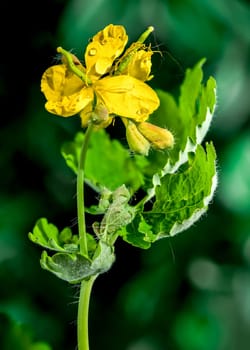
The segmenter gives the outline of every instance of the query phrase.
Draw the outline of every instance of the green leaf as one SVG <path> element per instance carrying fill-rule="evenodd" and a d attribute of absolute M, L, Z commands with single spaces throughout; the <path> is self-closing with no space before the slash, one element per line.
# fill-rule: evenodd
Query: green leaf
<path fill-rule="evenodd" d="M 189 154 L 188 167 L 183 172 L 181 168 L 177 174 L 166 174 L 161 180 L 161 186 L 156 187 L 156 199 L 152 210 L 152 214 L 157 216 L 159 212 L 164 213 L 163 221 L 153 228 L 159 238 L 170 235 L 174 235 L 186 229 L 194 223 L 207 209 L 208 204 L 212 197 L 217 184 L 216 163 L 216 157 L 215 150 L 212 144 L 206 143 L 206 153 L 202 146 L 198 145 L 195 153 Z"/>
<path fill-rule="evenodd" d="M 115 259 L 113 248 L 108 245 L 103 241 L 99 241 L 94 256 L 92 260 L 80 254 L 74 253 L 55 253 L 52 257 L 48 256 L 46 251 L 43 252 L 41 258 L 41 265 L 44 269 L 49 271 L 54 274 L 61 279 L 66 281 L 70 283 L 78 283 L 84 279 L 88 278 L 93 275 L 97 275 L 106 271 L 109 270 Z"/>
<path fill-rule="evenodd" d="M 127 227 L 123 227 L 119 233 L 125 241 L 142 248 L 148 248 L 152 242 L 161 238 L 174 235 L 185 230 L 201 217 L 205 211 L 217 185 L 216 162 L 216 155 L 212 144 L 206 144 L 206 154 L 201 145 L 210 126 L 216 103 L 216 82 L 211 76 L 204 86 L 202 82 L 203 76 L 202 67 L 206 59 L 202 59 L 191 69 L 187 69 L 183 83 L 180 89 L 180 95 L 177 103 L 172 95 L 158 89 L 158 93 L 161 103 L 159 108 L 150 119 L 162 127 L 167 127 L 174 134 L 175 140 L 174 148 L 167 152 L 151 152 L 148 158 L 151 164 L 147 168 L 147 175 L 152 177 L 152 186 L 147 189 L 148 194 L 143 200 L 143 204 L 152 205 L 152 209 L 146 212 L 138 213 L 135 218 Z"/>
<path fill-rule="evenodd" d="M 84 135 L 82 132 L 78 132 L 72 142 L 67 142 L 63 144 L 61 151 L 62 155 L 64 158 L 69 168 L 76 174 L 78 173 L 78 163 L 80 156 L 81 149 L 84 139 Z"/>
<path fill-rule="evenodd" d="M 175 143 L 174 148 L 166 153 L 152 152 L 149 158 L 151 171 L 163 171 L 164 174 L 174 172 L 184 163 L 188 160 L 188 153 L 195 151 L 197 144 L 201 144 L 210 126 L 215 108 L 216 100 L 216 83 L 213 77 L 210 77 L 205 84 L 202 83 L 203 75 L 202 67 L 206 59 L 202 59 L 191 69 L 186 69 L 185 78 L 180 89 L 180 95 L 177 103 L 173 96 L 167 92 L 160 90 L 156 90 L 160 99 L 160 106 L 150 119 L 152 123 L 156 123 L 162 127 L 167 127 L 173 134 L 175 138 Z"/>
<path fill-rule="evenodd" d="M 130 224 L 121 228 L 121 230 L 119 230 L 119 235 L 127 242 L 135 246 L 139 247 L 143 249 L 147 249 L 150 248 L 151 244 L 155 239 L 155 237 L 152 230 L 151 225 L 148 225 L 141 214 L 138 214 Z"/>
<path fill-rule="evenodd" d="M 103 273 L 109 270 L 115 260 L 115 257 L 113 247 L 100 240 L 98 243 L 98 248 L 97 246 L 96 252 L 92 261 L 91 268 L 93 272 L 93 274 L 98 274 Z"/>
<path fill-rule="evenodd" d="M 46 248 L 57 251 L 68 252 L 74 252 L 78 250 L 78 238 L 76 235 L 72 235 L 71 229 L 68 227 L 64 228 L 60 233 L 56 226 L 48 222 L 46 218 L 40 218 L 36 223 L 33 229 L 33 231 L 28 234 L 29 239 L 34 243 Z"/>
<path fill-rule="evenodd" d="M 42 254 L 40 263 L 42 268 L 51 272 L 61 279 L 67 281 L 71 283 L 77 283 L 81 280 L 91 275 L 90 271 L 91 269 L 91 261 L 85 257 L 79 254 L 67 253 L 55 253 L 52 257 L 48 256 L 47 252 L 45 250 Z"/>
<path fill-rule="evenodd" d="M 85 172 L 86 182 L 98 192 L 104 187 L 112 191 L 123 184 L 127 185 L 134 193 L 144 182 L 144 178 L 142 172 L 143 169 L 148 163 L 144 157 L 140 156 L 131 157 L 129 150 L 125 149 L 118 140 L 110 140 L 108 133 L 104 130 L 99 130 L 92 133 L 86 159 L 85 168 Z M 80 132 L 75 137 L 74 141 L 65 143 L 62 148 L 62 154 L 68 166 L 77 174 L 78 168 L 78 161 L 84 137 L 84 133 Z"/>
<path fill-rule="evenodd" d="M 123 239 L 132 244 L 144 248 L 148 248 L 152 242 L 164 237 L 172 236 L 187 229 L 203 215 L 207 209 L 208 205 L 212 198 L 217 185 L 216 162 L 216 157 L 215 150 L 212 143 L 206 143 L 206 153 L 201 144 L 197 146 L 196 152 L 189 153 L 188 162 L 174 174 L 167 174 L 158 179 L 159 183 L 156 187 L 154 202 L 151 210 L 138 214 L 133 222 L 124 229 L 119 232 Z"/>

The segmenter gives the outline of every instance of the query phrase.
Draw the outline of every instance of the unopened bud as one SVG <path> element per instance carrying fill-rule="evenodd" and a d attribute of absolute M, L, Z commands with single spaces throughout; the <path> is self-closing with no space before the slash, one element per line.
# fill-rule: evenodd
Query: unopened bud
<path fill-rule="evenodd" d="M 104 105 L 100 103 L 96 105 L 96 106 L 93 111 L 91 102 L 82 112 L 81 110 L 80 116 L 83 129 L 84 128 L 85 128 L 90 124 L 88 123 L 93 123 L 94 127 L 95 131 L 96 130 L 108 127 L 111 123 L 113 119 L 109 114 L 107 109 Z"/>
<path fill-rule="evenodd" d="M 126 136 L 128 144 L 131 150 L 137 153 L 144 155 L 148 155 L 148 154 L 150 148 L 150 144 L 147 139 L 143 136 L 137 128 L 137 126 L 131 121 L 129 119 L 126 123 Z"/>
<path fill-rule="evenodd" d="M 147 122 L 142 122 L 137 125 L 137 127 L 140 133 L 150 142 L 152 147 L 156 149 L 160 149 L 162 150 L 164 149 L 173 147 L 174 143 L 174 138 L 171 132 L 168 130 L 152 124 Z"/>
<path fill-rule="evenodd" d="M 100 104 L 97 104 L 92 114 L 91 118 L 93 123 L 96 124 L 100 124 L 107 121 L 109 117 L 109 114 L 107 109 L 103 104 L 99 103 Z"/>
<path fill-rule="evenodd" d="M 123 72 L 123 74 L 127 74 L 133 77 L 142 81 L 146 81 L 151 79 L 150 73 L 152 64 L 151 61 L 151 57 L 153 53 L 152 51 L 148 49 L 147 51 L 142 49 L 136 52 L 135 52 L 128 64 L 126 68 Z"/>

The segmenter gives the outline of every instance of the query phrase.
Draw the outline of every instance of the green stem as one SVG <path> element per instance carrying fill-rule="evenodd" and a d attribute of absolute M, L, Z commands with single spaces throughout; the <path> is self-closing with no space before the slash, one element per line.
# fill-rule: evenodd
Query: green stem
<path fill-rule="evenodd" d="M 89 305 L 90 297 L 93 284 L 97 276 L 92 276 L 87 280 L 83 280 L 81 283 L 80 295 L 78 307 L 77 333 L 78 335 L 78 350 L 89 350 L 89 340 L 88 325 Z"/>
<path fill-rule="evenodd" d="M 86 131 L 83 144 L 82 145 L 79 161 L 77 179 L 77 204 L 78 226 L 79 235 L 80 253 L 83 255 L 88 256 L 88 250 L 86 230 L 85 212 L 84 197 L 84 168 L 86 157 L 88 147 L 91 133 L 94 125 L 90 123 Z M 92 287 L 94 281 L 97 276 L 93 276 L 86 280 L 82 280 L 81 285 L 78 309 L 77 331 L 78 343 L 78 350 L 89 350 L 88 318 L 89 312 L 89 304 Z"/>
<path fill-rule="evenodd" d="M 79 235 L 80 253 L 83 255 L 88 256 L 87 238 L 86 233 L 85 211 L 84 208 L 84 168 L 87 150 L 93 126 L 92 123 L 90 123 L 85 134 L 84 140 L 81 151 L 80 156 L 78 168 L 77 183 L 77 205 L 78 227 Z"/>

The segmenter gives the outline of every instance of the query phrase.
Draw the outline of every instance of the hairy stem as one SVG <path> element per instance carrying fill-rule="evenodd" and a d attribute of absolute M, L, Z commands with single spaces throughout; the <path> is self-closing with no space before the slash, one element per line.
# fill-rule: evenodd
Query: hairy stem
<path fill-rule="evenodd" d="M 77 333 L 78 335 L 78 350 L 89 350 L 89 338 L 88 325 L 89 305 L 91 292 L 93 284 L 97 276 L 92 276 L 87 280 L 83 280 L 81 283 L 80 295 L 78 307 Z"/>
<path fill-rule="evenodd" d="M 83 255 L 88 256 L 87 238 L 86 233 L 85 211 L 84 208 L 84 168 L 87 150 L 92 130 L 92 123 L 90 123 L 85 134 L 84 140 L 81 151 L 80 156 L 78 168 L 77 183 L 77 205 L 78 227 L 79 235 L 80 253 Z"/>
<path fill-rule="evenodd" d="M 81 150 L 79 161 L 77 179 L 77 205 L 78 227 L 79 235 L 80 253 L 83 255 L 88 256 L 88 250 L 86 230 L 85 214 L 84 195 L 84 169 L 87 151 L 92 130 L 93 126 L 91 122 L 86 131 L 84 139 Z M 78 309 L 77 331 L 78 343 L 78 350 L 89 350 L 88 318 L 89 312 L 89 304 L 92 286 L 94 281 L 97 276 L 93 276 L 86 280 L 82 280 L 81 285 Z"/>

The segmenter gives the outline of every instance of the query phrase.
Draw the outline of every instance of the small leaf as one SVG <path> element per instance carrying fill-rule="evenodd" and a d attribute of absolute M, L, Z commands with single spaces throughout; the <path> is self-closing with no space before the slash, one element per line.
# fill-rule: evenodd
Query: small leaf
<path fill-rule="evenodd" d="M 65 227 L 61 232 L 60 234 L 60 238 L 61 242 L 66 243 L 71 243 L 72 239 L 72 233 L 70 228 L 69 227 Z"/>
<path fill-rule="evenodd" d="M 93 258 L 92 260 L 80 254 L 76 253 L 55 253 L 52 257 L 48 256 L 46 251 L 43 252 L 41 258 L 41 265 L 44 269 L 49 271 L 57 276 L 57 277 L 70 283 L 78 283 L 84 279 L 86 279 L 91 276 L 100 274 L 109 270 L 115 259 L 113 248 L 106 244 L 105 242 L 99 241 Z"/>
<path fill-rule="evenodd" d="M 64 158 L 69 168 L 76 174 L 78 173 L 78 163 L 80 156 L 81 149 L 84 139 L 84 133 L 80 132 L 78 132 L 75 137 L 74 141 L 72 142 L 65 142 L 61 150 L 62 155 Z"/>
<path fill-rule="evenodd" d="M 92 274 L 91 267 L 91 261 L 85 257 L 79 254 L 67 253 L 55 253 L 52 257 L 48 256 L 47 251 L 43 251 L 41 258 L 41 264 L 42 268 L 51 272 L 57 276 L 58 278 L 62 279 L 71 283 L 77 283 L 83 279 L 88 277 Z"/>
<path fill-rule="evenodd" d="M 115 260 L 115 256 L 114 254 L 113 247 L 110 246 L 104 242 L 100 240 L 98 244 L 98 247 L 91 266 L 92 270 L 96 272 L 93 274 L 102 273 L 103 273 L 109 270 Z"/>
<path fill-rule="evenodd" d="M 101 191 L 99 200 L 98 205 L 92 205 L 91 207 L 87 208 L 85 208 L 86 212 L 93 215 L 97 215 L 104 214 L 108 208 L 109 207 L 112 196 L 112 191 L 111 191 L 104 187 Z"/>
<path fill-rule="evenodd" d="M 33 242 L 45 248 L 52 249 L 50 250 L 60 251 L 65 252 L 63 251 L 72 252 L 78 250 L 78 238 L 76 235 L 72 235 L 71 229 L 68 227 L 64 228 L 60 233 L 56 226 L 48 222 L 46 218 L 40 218 L 36 223 L 33 229 L 33 231 L 28 234 L 29 239 Z"/>

